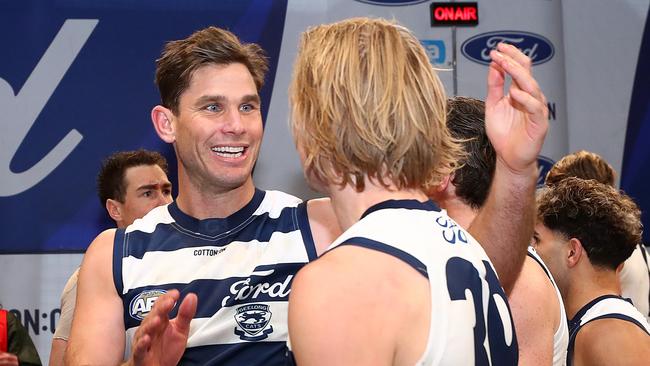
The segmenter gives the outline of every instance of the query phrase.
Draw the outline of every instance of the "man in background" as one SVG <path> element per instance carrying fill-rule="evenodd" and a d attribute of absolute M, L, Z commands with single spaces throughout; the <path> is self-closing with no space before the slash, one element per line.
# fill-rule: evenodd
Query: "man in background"
<path fill-rule="evenodd" d="M 554 164 L 548 173 L 545 182 L 547 186 L 553 185 L 568 177 L 576 177 L 584 179 L 593 179 L 604 184 L 615 187 L 616 172 L 608 162 L 599 155 L 588 151 L 582 150 L 565 156 Z M 619 273 L 622 297 L 631 299 L 634 305 L 646 318 L 650 320 L 650 268 L 648 264 L 648 255 L 643 243 L 639 243 L 635 248 L 632 254 L 626 261 Z"/>
<path fill-rule="evenodd" d="M 114 153 L 104 160 L 97 177 L 97 191 L 100 203 L 104 206 L 108 214 L 115 221 L 117 228 L 124 228 L 148 213 L 152 208 L 172 202 L 171 190 L 172 186 L 167 176 L 168 170 L 168 164 L 164 157 L 157 152 L 142 150 L 134 151 L 125 151 Z M 69 337 L 76 301 L 76 293 L 79 268 L 72 275 L 66 284 L 61 297 L 61 314 L 53 338 L 50 356 L 49 365 L 54 366 L 63 365 L 63 360 Z"/>
<path fill-rule="evenodd" d="M 447 126 L 454 137 L 462 141 L 465 154 L 461 162 L 461 167 L 428 192 L 430 197 L 446 210 L 449 216 L 463 228 L 468 229 L 487 199 L 494 174 L 497 156 L 486 132 L 485 125 L 485 104 L 481 100 L 465 97 L 449 98 L 447 104 Z M 564 365 L 568 343 L 568 331 L 563 303 L 560 294 L 550 273 L 530 246 L 521 272 L 508 296 L 519 345 L 519 365 Z"/>
<path fill-rule="evenodd" d="M 538 218 L 535 230 L 534 245 L 552 273 L 560 289 L 569 321 L 570 340 L 567 355 L 567 365 L 647 365 L 650 355 L 650 326 L 643 315 L 626 299 L 620 297 L 620 288 L 617 272 L 641 240 L 640 210 L 630 198 L 610 186 L 591 180 L 569 177 L 542 190 L 538 198 Z"/>

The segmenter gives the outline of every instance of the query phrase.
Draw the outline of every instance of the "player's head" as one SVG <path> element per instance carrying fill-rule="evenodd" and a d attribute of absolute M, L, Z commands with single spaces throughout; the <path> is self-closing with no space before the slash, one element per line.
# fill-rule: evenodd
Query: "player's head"
<path fill-rule="evenodd" d="M 461 160 L 458 168 L 454 172 L 450 180 L 454 187 L 455 196 L 467 205 L 474 209 L 481 208 L 487 198 L 494 174 L 496 163 L 496 153 L 487 135 L 485 127 L 485 105 L 483 101 L 474 98 L 464 97 L 454 97 L 447 100 L 447 126 L 453 137 L 462 141 L 465 154 Z"/>
<path fill-rule="evenodd" d="M 252 43 L 244 44 L 232 33 L 226 30 L 215 27 L 208 27 L 194 33 L 187 38 L 169 42 L 165 45 L 162 55 L 156 62 L 157 67 L 155 81 L 160 93 L 162 105 L 178 114 L 181 95 L 189 87 L 195 71 L 206 65 L 227 65 L 237 63 L 244 65 L 251 75 L 258 93 L 264 85 L 265 76 L 268 69 L 268 62 L 261 47 Z"/>
<path fill-rule="evenodd" d="M 161 56 L 157 61 L 156 81 L 161 95 L 162 104 L 153 108 L 152 117 L 156 131 L 163 141 L 174 145 L 179 164 L 179 194 L 188 186 L 204 191 L 223 192 L 244 186 L 253 188 L 251 173 L 258 155 L 263 133 L 260 95 L 268 63 L 262 49 L 257 44 L 244 44 L 232 33 L 214 26 L 196 32 L 185 39 L 167 43 Z"/>
<path fill-rule="evenodd" d="M 568 177 L 576 177 L 584 179 L 593 179 L 601 183 L 614 186 L 615 182 L 615 171 L 609 163 L 599 155 L 588 151 L 582 150 L 565 156 L 554 164 L 546 176 L 545 185 L 552 185 Z"/>
<path fill-rule="evenodd" d="M 570 177 L 542 190 L 538 196 L 538 210 L 534 244 L 559 284 L 566 285 L 571 270 L 582 265 L 587 265 L 595 270 L 604 271 L 615 271 L 631 254 L 636 246 L 641 240 L 642 225 L 640 219 L 640 211 L 634 202 L 627 196 L 613 187 L 591 180 Z"/>
<path fill-rule="evenodd" d="M 167 177 L 167 163 L 164 157 L 156 152 L 143 150 L 127 151 L 114 153 L 105 159 L 97 177 L 97 189 L 100 202 L 107 210 L 109 215 L 116 223 L 118 227 L 125 227 L 131 224 L 134 220 L 143 216 L 155 207 L 172 202 L 171 185 Z"/>
<path fill-rule="evenodd" d="M 307 178 L 313 186 L 350 185 L 358 191 L 363 191 L 367 178 L 386 186 L 392 185 L 398 188 L 418 188 L 435 182 L 450 171 L 461 149 L 445 127 L 446 99 L 443 87 L 417 38 L 407 29 L 392 22 L 380 19 L 356 18 L 311 28 L 302 35 L 290 90 L 292 110 L 292 129 Z"/>

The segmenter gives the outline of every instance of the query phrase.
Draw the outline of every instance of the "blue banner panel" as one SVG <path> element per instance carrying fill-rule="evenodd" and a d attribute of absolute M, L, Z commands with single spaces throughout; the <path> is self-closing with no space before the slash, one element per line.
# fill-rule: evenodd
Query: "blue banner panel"
<path fill-rule="evenodd" d="M 648 211 L 650 207 L 650 191 L 647 186 L 650 181 L 650 133 L 650 66 L 650 22 L 646 16 L 646 23 L 638 60 L 637 67 L 628 120 L 621 181 L 621 188 L 634 199 L 643 211 L 644 237 L 644 244 L 650 244 L 650 219 Z"/>
<path fill-rule="evenodd" d="M 262 95 L 264 119 L 269 104 L 281 44 L 287 1 L 251 0 L 199 0 L 187 1 L 153 0 L 129 1 L 76 0 L 0 1 L 0 41 L 3 49 L 0 59 L 0 188 L 0 209 L 3 213 L 0 253 L 33 253 L 83 251 L 100 231 L 113 225 L 96 195 L 95 179 L 103 158 L 116 151 L 143 148 L 161 151 L 168 159 L 174 185 L 176 165 L 173 150 L 157 138 L 150 121 L 150 109 L 160 101 L 154 83 L 155 63 L 165 42 L 186 37 L 194 31 L 213 25 L 231 30 L 246 42 L 257 42 L 267 51 L 271 66 Z"/>

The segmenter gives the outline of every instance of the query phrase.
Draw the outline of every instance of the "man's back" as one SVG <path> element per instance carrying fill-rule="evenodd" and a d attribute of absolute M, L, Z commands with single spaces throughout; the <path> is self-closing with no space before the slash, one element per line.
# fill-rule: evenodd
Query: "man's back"
<path fill-rule="evenodd" d="M 386 342 L 394 347 L 395 365 L 417 362 L 424 365 L 437 364 L 517 364 L 517 342 L 505 296 L 492 266 L 483 249 L 471 236 L 431 202 L 420 202 L 413 200 L 394 200 L 380 203 L 368 209 L 361 219 L 336 240 L 327 254 L 309 266 L 327 267 L 331 262 L 338 270 L 348 267 L 344 262 L 351 263 L 355 271 L 345 282 L 358 283 L 361 289 L 351 289 L 349 283 L 342 285 L 338 282 L 324 286 L 322 297 L 341 295 L 330 302 L 346 303 L 344 312 L 362 309 L 366 314 L 358 326 L 367 322 L 368 333 L 376 327 L 383 328 L 383 334 L 376 337 L 377 345 L 394 333 L 395 343 Z M 335 328 L 348 314 L 339 314 L 336 306 L 329 309 L 323 316 L 328 318 L 327 324 Z M 358 247 L 367 249 L 363 262 L 352 251 L 359 252 Z M 420 296 L 428 293 L 428 306 L 422 306 Z M 292 335 L 292 342 L 304 342 L 300 334 Z M 353 363 L 353 360 L 329 359 L 334 363 Z M 398 287 L 394 296 L 385 288 Z M 336 352 L 333 340 L 331 349 L 322 352 Z M 404 269 L 404 263 L 411 267 L 410 272 Z M 378 309 L 383 309 L 383 314 L 374 314 Z M 312 301 L 303 297 L 297 301 Z M 300 316 L 296 318 L 290 321 L 300 322 Z M 371 294 L 360 295 L 367 289 Z M 468 346 L 475 352 L 467 352 Z"/>

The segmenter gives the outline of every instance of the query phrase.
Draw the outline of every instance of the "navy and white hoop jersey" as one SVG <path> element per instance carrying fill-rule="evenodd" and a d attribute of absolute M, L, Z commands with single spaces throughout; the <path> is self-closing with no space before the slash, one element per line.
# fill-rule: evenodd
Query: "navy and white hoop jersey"
<path fill-rule="evenodd" d="M 567 358 L 567 365 L 572 365 L 576 338 L 579 330 L 591 321 L 602 319 L 618 319 L 636 324 L 650 336 L 650 325 L 645 318 L 632 304 L 629 300 L 615 295 L 603 295 L 593 300 L 581 308 L 569 322 L 570 337 Z"/>
<path fill-rule="evenodd" d="M 550 280 L 556 292 L 557 298 L 559 302 L 560 314 L 560 321 L 555 333 L 554 332 L 553 359 L 553 366 L 562 366 L 566 364 L 566 358 L 569 341 L 569 334 L 565 309 L 562 297 L 552 275 L 541 258 L 540 258 L 535 249 L 529 246 L 527 255 L 537 262 L 542 268 Z"/>
<path fill-rule="evenodd" d="M 129 354 L 133 336 L 141 321 L 151 309 L 156 298 L 170 289 L 179 289 L 181 297 L 190 292 L 198 294 L 198 311 L 191 323 L 187 348 L 180 363 L 186 365 L 285 365 L 285 343 L 288 337 L 287 304 L 292 280 L 296 272 L 316 255 L 307 217 L 306 204 L 294 197 L 280 192 L 256 190 L 251 202 L 228 218 L 199 220 L 182 213 L 175 203 L 157 208 L 125 230 L 118 230 L 115 237 L 113 270 L 116 288 L 123 300 L 126 335 L 126 354 Z"/>
<path fill-rule="evenodd" d="M 389 200 L 373 206 L 367 210 L 359 221 L 343 233 L 331 246 L 330 250 L 343 245 L 355 245 L 383 252 L 403 260 L 429 280 L 431 293 L 431 320 L 427 348 L 417 365 L 516 365 L 518 360 L 518 346 L 507 300 L 493 267 L 482 247 L 463 229 L 432 202 L 420 202 L 413 200 Z"/>

